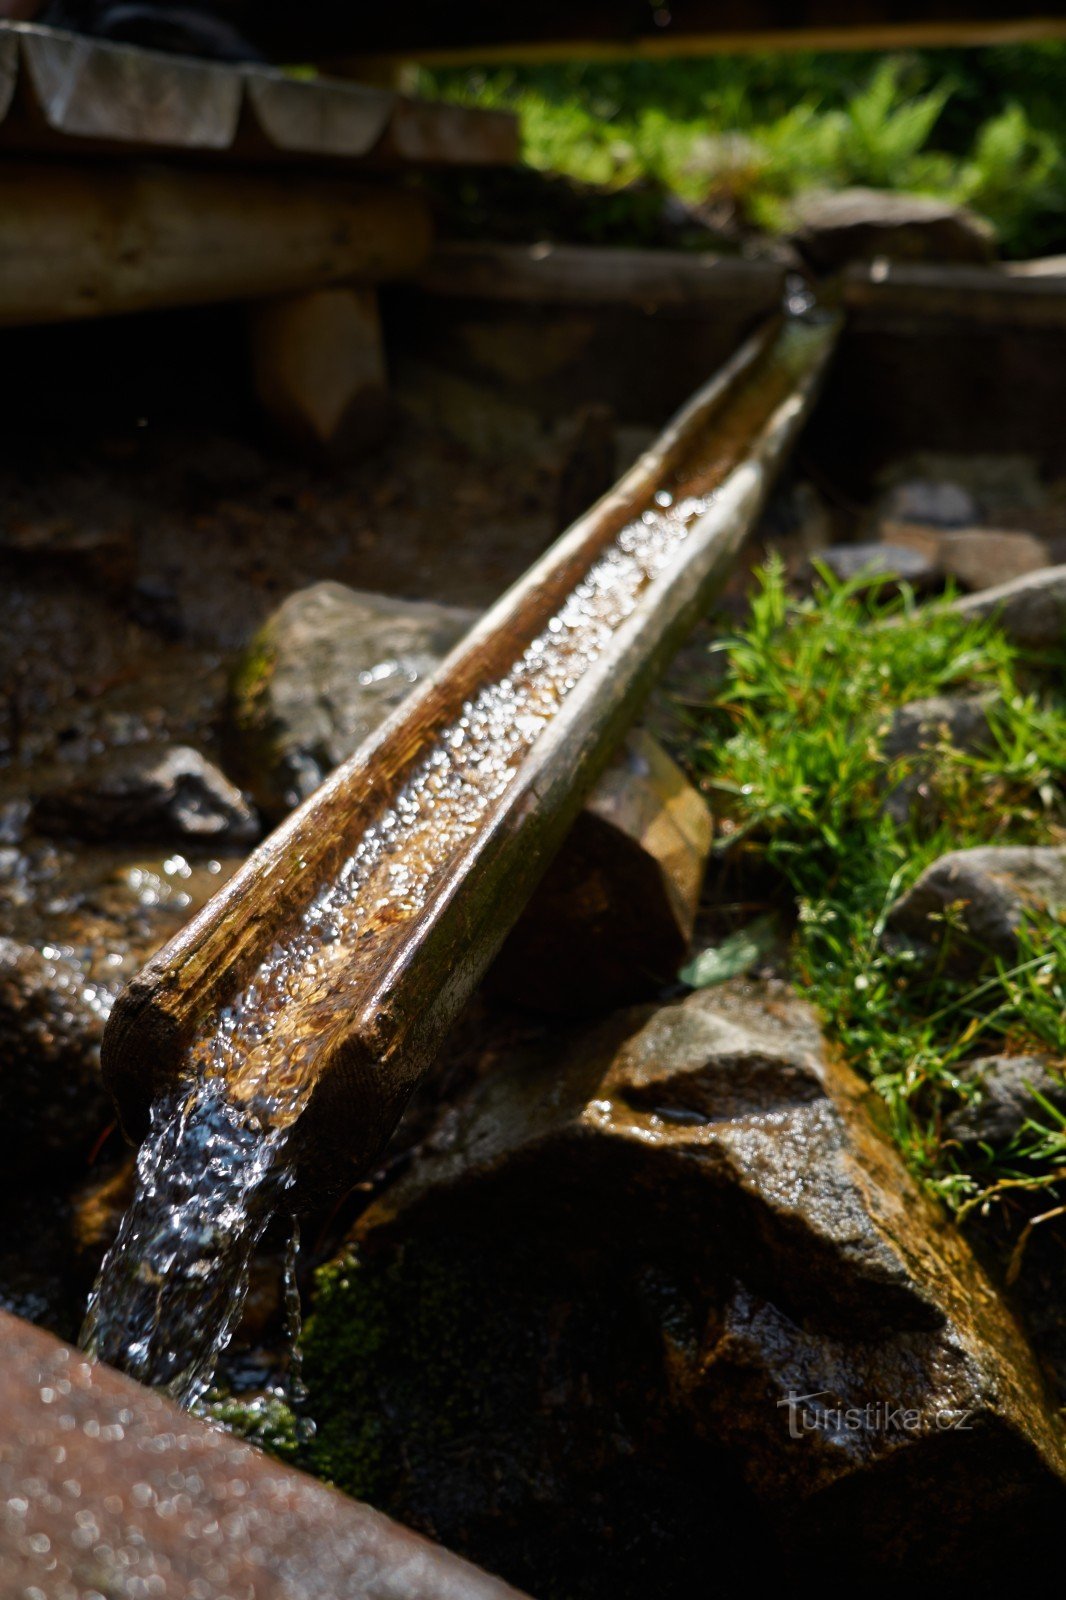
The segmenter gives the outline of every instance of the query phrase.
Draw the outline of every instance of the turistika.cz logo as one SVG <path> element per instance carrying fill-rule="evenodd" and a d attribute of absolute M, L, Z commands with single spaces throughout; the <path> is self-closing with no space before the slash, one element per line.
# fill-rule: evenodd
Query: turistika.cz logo
<path fill-rule="evenodd" d="M 910 1436 L 952 1431 L 971 1431 L 972 1413 L 961 1408 L 945 1408 L 929 1411 L 883 1400 L 870 1401 L 863 1406 L 846 1406 L 840 1403 L 822 1404 L 835 1399 L 828 1390 L 801 1394 L 790 1391 L 786 1398 L 777 1402 L 778 1409 L 787 1408 L 789 1436 L 796 1439 L 815 1433 L 835 1437 L 848 1434 L 874 1433 Z"/>

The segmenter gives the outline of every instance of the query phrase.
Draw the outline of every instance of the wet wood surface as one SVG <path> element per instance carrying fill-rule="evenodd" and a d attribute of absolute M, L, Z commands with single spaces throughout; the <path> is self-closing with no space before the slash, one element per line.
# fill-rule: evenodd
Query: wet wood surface
<path fill-rule="evenodd" d="M 377 904 L 343 973 L 343 983 L 260 1022 L 280 1070 L 310 1073 L 300 1105 L 298 1180 L 305 1192 L 337 1189 L 380 1151 L 412 1090 L 548 866 L 593 785 L 654 681 L 727 574 L 804 419 L 835 343 L 839 325 L 831 320 L 812 325 L 774 319 L 694 398 L 630 472 L 495 605 L 430 679 L 259 848 L 219 895 L 142 970 L 116 1003 L 103 1044 L 104 1071 L 131 1136 L 144 1134 L 150 1105 L 184 1073 L 193 1043 L 211 1033 L 225 1008 L 302 933 L 302 918 L 318 892 L 337 881 L 362 840 L 482 689 L 502 681 L 618 538 L 671 486 L 702 485 L 706 506 L 674 553 L 555 711 L 477 827 L 430 877 L 426 900 L 413 917 Z M 243 1092 L 240 1067 L 230 1088 L 238 1099 Z"/>

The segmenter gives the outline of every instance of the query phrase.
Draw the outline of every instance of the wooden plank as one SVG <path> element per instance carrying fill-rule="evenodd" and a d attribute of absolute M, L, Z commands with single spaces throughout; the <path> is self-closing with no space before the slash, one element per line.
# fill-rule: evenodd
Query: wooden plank
<path fill-rule="evenodd" d="M 520 158 L 519 120 L 510 112 L 481 110 L 399 96 L 391 122 L 377 153 L 387 159 L 422 165 L 514 165 Z"/>
<path fill-rule="evenodd" d="M 261 132 L 270 144 L 284 152 L 355 158 L 367 155 L 381 139 L 395 110 L 396 96 L 387 90 L 333 80 L 306 81 L 280 72 L 247 71 L 244 75 L 247 104 Z"/>
<path fill-rule="evenodd" d="M 1023 263 L 1002 267 L 957 266 L 876 261 L 869 264 L 853 264 L 844 274 L 841 291 L 843 307 L 857 316 L 880 321 L 911 320 L 989 326 L 1047 328 L 1066 327 L 1066 274 L 1055 261 Z"/>
<path fill-rule="evenodd" d="M 0 323 L 9 325 L 63 320 L 136 311 L 152 307 L 254 298 L 342 282 L 374 283 L 414 273 L 427 256 L 430 242 L 429 212 L 420 197 L 397 189 L 327 180 L 305 180 L 296 185 L 281 176 L 156 166 L 100 165 L 87 182 L 83 168 L 9 160 L 0 165 Z"/>
<path fill-rule="evenodd" d="M 188 1094 L 189 1075 L 203 1069 L 236 1106 L 290 1139 L 304 1198 L 342 1187 L 381 1150 L 413 1088 L 535 887 L 654 679 L 728 573 L 809 408 L 837 336 L 837 322 L 787 324 L 775 318 L 696 396 L 632 470 L 491 609 L 432 677 L 260 847 L 217 897 L 129 984 L 112 1012 L 103 1047 L 104 1072 L 130 1134 L 144 1134 L 152 1101 L 167 1093 Z"/>
<path fill-rule="evenodd" d="M 728 303 L 755 304 L 769 312 L 780 302 L 785 286 L 785 269 L 777 263 L 675 251 L 549 244 L 517 245 L 455 242 L 438 245 L 418 280 L 420 289 L 439 296 L 554 305 L 633 305 L 651 310 L 691 310 Z"/>
<path fill-rule="evenodd" d="M 510 114 L 408 99 L 382 88 L 325 77 L 303 79 L 275 70 L 200 61 L 72 34 L 37 25 L 0 23 L 0 126 L 5 142 L 22 150 L 52 151 L 64 142 L 96 151 L 122 152 L 125 147 L 211 152 L 241 161 L 277 157 L 429 164 L 510 164 L 518 159 L 517 121 Z"/>
<path fill-rule="evenodd" d="M 1018 42 L 1063 36 L 1062 5 L 1038 0 L 1029 7 L 1012 6 L 1005 0 L 866 0 L 859 6 L 843 0 L 670 0 L 670 4 L 622 5 L 603 0 L 472 0 L 460 7 L 441 6 L 438 0 L 413 0 L 401 7 L 378 7 L 346 18 L 320 0 L 307 0 L 297 17 L 277 6 L 260 7 L 255 33 L 271 54 L 289 55 L 298 29 L 303 59 L 386 56 L 442 63 L 625 59 L 792 49 L 883 49 Z"/>
<path fill-rule="evenodd" d="M 24 79 L 43 122 L 51 131 L 71 137 L 169 147 L 220 150 L 231 146 L 237 129 L 242 97 L 241 75 L 223 66 L 110 43 L 26 24 L 17 29 Z"/>

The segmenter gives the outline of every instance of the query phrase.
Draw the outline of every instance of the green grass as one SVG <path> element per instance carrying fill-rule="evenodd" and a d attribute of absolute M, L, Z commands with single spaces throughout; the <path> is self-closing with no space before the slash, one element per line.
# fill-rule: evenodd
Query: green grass
<path fill-rule="evenodd" d="M 725 645 L 726 673 L 693 716 L 687 760 L 726 823 L 725 846 L 741 870 L 784 886 L 797 914 L 791 953 L 799 980 L 819 1009 L 834 1047 L 871 1082 L 886 1102 L 891 1130 L 912 1167 L 956 1210 L 986 1209 L 1023 1188 L 1050 1188 L 1066 1163 L 1066 1120 L 1044 1105 L 1010 1145 L 985 1151 L 967 1166 L 944 1132 L 944 1117 L 968 1091 L 958 1072 L 962 1061 L 981 1054 L 1038 1049 L 1066 1059 L 1066 928 L 1048 921 L 1027 928 L 1018 960 L 1010 969 L 989 960 L 975 978 L 954 976 L 946 962 L 881 942 L 889 906 L 929 862 L 948 850 L 979 844 L 1060 843 L 1065 838 L 1066 706 L 1048 689 L 1062 663 L 1027 661 L 991 623 L 963 619 L 946 604 L 917 607 L 909 596 L 888 605 L 827 581 L 812 599 L 790 600 L 778 565 L 761 574 L 748 626 Z M 935 802 L 923 825 L 896 826 L 884 809 L 885 789 L 905 776 L 911 761 L 887 762 L 882 749 L 895 707 L 936 694 L 994 691 L 993 746 L 977 756 L 941 744 L 930 779 Z"/>
<path fill-rule="evenodd" d="M 858 184 L 921 192 L 972 205 L 995 223 L 1007 254 L 1024 256 L 1066 247 L 1066 46 L 1044 44 L 972 51 L 924 51 L 886 57 L 860 53 L 768 55 L 683 61 L 455 69 L 421 73 L 421 91 L 478 105 L 512 107 L 522 116 L 525 157 L 532 165 L 596 184 L 622 186 L 642 178 L 744 223 L 776 229 L 786 225 L 790 202 L 806 189 Z"/>

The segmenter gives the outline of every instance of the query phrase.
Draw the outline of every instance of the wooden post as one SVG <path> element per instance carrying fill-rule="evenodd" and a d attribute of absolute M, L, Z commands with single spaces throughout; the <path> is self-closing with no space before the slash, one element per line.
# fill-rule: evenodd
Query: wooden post
<path fill-rule="evenodd" d="M 387 418 L 388 405 L 384 353 L 375 291 L 371 288 L 336 287 L 262 301 L 250 307 L 250 336 L 253 379 L 258 399 L 276 428 L 294 443 L 333 460 L 357 455 L 379 441 Z"/>

